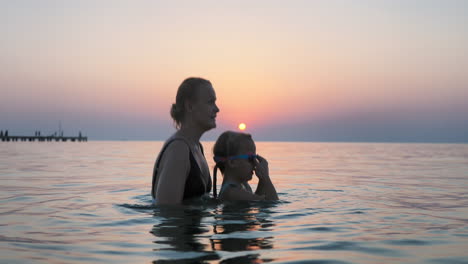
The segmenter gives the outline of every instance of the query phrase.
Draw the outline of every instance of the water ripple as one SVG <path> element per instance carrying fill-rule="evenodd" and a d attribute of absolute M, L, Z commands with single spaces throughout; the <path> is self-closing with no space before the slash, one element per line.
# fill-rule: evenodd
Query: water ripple
<path fill-rule="evenodd" d="M 468 229 L 468 162 L 468 144 L 382 144 L 259 142 L 257 147 L 268 157 L 272 178 L 282 200 L 275 202 L 218 203 L 212 199 L 201 199 L 174 209 L 154 206 L 148 188 L 155 155 L 164 142 L 89 142 L 85 144 L 2 144 L 0 151 L 0 246 L 3 263 L 260 263 L 266 262 L 295 264 L 302 263 L 346 264 L 401 263 L 467 263 Z M 206 150 L 212 148 L 212 142 L 204 142 Z M 215 164 L 208 158 L 210 168 Z M 254 178 L 252 188 L 257 184 Z"/>

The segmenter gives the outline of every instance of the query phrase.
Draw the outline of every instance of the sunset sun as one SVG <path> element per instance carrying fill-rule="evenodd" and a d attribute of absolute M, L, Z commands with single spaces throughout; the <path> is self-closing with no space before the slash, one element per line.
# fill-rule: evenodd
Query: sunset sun
<path fill-rule="evenodd" d="M 242 131 L 246 129 L 246 124 L 244 123 L 240 123 L 238 126 L 238 128 Z"/>

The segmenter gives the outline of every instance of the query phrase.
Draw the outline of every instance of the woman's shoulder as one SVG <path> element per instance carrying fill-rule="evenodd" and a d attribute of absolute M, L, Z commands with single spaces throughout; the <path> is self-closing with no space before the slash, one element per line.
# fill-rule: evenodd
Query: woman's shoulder
<path fill-rule="evenodd" d="M 183 159 L 187 159 L 189 158 L 190 148 L 187 144 L 187 143 L 182 140 L 178 138 L 169 138 L 165 143 L 163 147 L 162 153 L 163 162 L 168 159 L 172 160 L 174 159 L 178 160 Z"/>
<path fill-rule="evenodd" d="M 174 150 L 179 150 L 188 151 L 190 150 L 190 146 L 186 139 L 182 137 L 176 135 L 174 135 L 169 138 L 169 140 L 168 138 L 164 144 L 164 148 Z"/>
<path fill-rule="evenodd" d="M 171 136 L 171 137 L 167 139 L 164 145 L 171 145 L 177 142 L 179 146 L 180 145 L 185 144 L 189 150 L 193 151 L 194 149 L 202 147 L 201 143 L 199 142 L 193 142 L 182 135 L 176 133 Z"/>

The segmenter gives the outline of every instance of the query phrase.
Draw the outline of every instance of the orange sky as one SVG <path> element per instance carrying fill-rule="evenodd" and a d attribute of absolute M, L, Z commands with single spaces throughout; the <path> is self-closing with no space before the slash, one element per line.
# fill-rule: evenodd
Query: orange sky
<path fill-rule="evenodd" d="M 426 114 L 420 118 L 428 118 L 436 112 L 445 111 L 442 116 L 455 116 L 453 122 L 464 122 L 468 109 L 465 103 L 468 93 L 468 42 L 466 6 L 463 2 L 407 1 L 361 1 L 355 4 L 330 1 L 292 1 L 287 5 L 270 1 L 223 3 L 208 1 L 196 4 L 189 1 L 165 3 L 150 1 L 138 5 L 112 1 L 71 3 L 47 1 L 39 3 L 25 1 L 18 3 L 2 3 L 0 14 L 0 38 L 3 47 L 0 51 L 2 125 L 22 132 L 33 131 L 39 126 L 43 129 L 53 129 L 44 125 L 68 119 L 84 125 L 86 130 L 104 135 L 111 127 L 95 127 L 104 120 L 111 120 L 120 127 L 137 127 L 143 123 L 154 122 L 157 127 L 169 131 L 172 125 L 168 113 L 178 85 L 187 76 L 202 76 L 212 81 L 218 97 L 220 129 L 235 129 L 239 122 L 245 122 L 251 131 L 281 124 L 310 123 L 342 119 L 352 113 L 381 112 L 387 117 L 397 110 Z M 151 138 L 149 132 L 141 132 L 145 138 Z M 142 125 L 142 130 L 155 128 Z M 33 121 L 34 127 L 23 125 Z"/>

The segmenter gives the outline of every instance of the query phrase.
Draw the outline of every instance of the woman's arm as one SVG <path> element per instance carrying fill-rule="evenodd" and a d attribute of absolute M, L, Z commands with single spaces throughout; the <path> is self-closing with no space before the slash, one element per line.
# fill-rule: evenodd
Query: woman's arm
<path fill-rule="evenodd" d="M 267 160 L 260 156 L 258 156 L 258 163 L 255 168 L 255 173 L 259 179 L 258 185 L 255 194 L 258 195 L 263 195 L 265 198 L 265 200 L 278 200 L 278 196 L 275 188 L 269 176 L 269 169 Z"/>
<path fill-rule="evenodd" d="M 177 140 L 171 143 L 166 149 L 161 161 L 160 168 L 161 170 L 158 176 L 158 183 L 156 193 L 156 204 L 160 205 L 163 204 L 180 204 L 182 201 L 185 188 L 185 184 L 190 168 L 189 147 L 182 141 Z"/>

